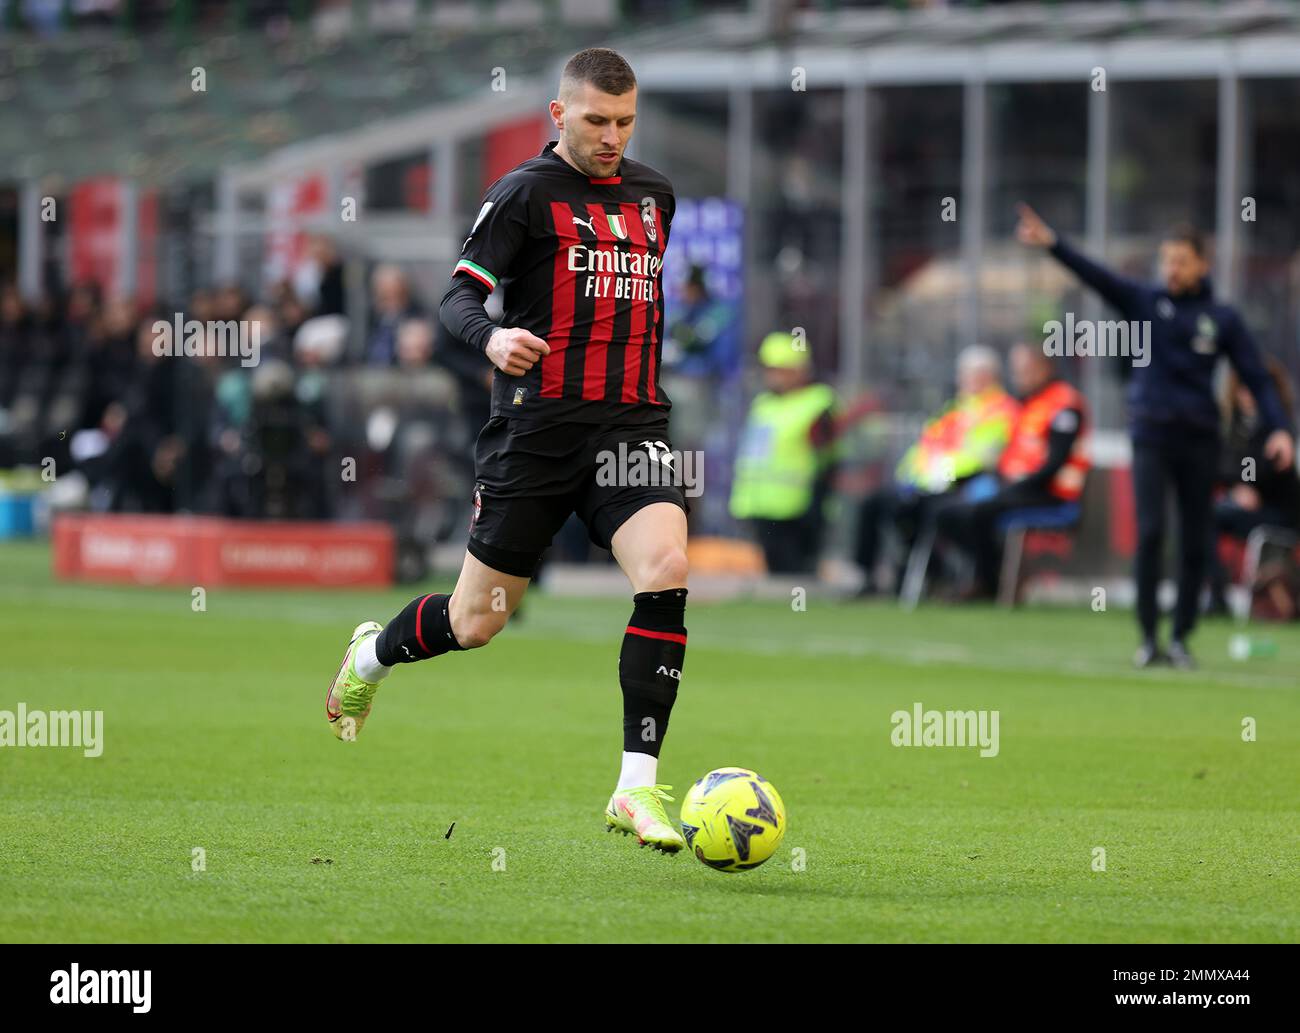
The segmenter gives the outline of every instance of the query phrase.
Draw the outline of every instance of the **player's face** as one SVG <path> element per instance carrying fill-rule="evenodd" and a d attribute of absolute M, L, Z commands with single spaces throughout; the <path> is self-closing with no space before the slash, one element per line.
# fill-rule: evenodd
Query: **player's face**
<path fill-rule="evenodd" d="M 571 91 L 565 103 L 556 102 L 559 112 L 556 119 L 568 157 L 579 168 L 590 176 L 601 178 L 612 175 L 617 169 L 632 134 L 635 120 L 637 92 L 635 88 L 621 95 L 605 94 L 590 83 L 581 83 Z"/>
<path fill-rule="evenodd" d="M 1161 278 L 1170 294 L 1183 294 L 1194 290 L 1208 272 L 1208 264 L 1202 256 L 1198 255 L 1193 247 L 1185 241 L 1165 241 L 1160 248 L 1160 258 Z"/>

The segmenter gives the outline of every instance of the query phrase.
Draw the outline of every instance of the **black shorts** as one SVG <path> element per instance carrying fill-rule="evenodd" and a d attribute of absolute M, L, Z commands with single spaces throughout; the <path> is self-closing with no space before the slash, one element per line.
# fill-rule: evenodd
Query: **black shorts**
<path fill-rule="evenodd" d="M 690 512 L 683 485 L 669 474 L 657 456 L 671 451 L 667 421 L 638 428 L 576 423 L 541 423 L 499 416 L 490 419 L 478 436 L 475 453 L 476 475 L 468 551 L 488 566 L 514 576 L 532 577 L 541 555 L 571 514 L 576 513 L 586 526 L 592 542 L 607 550 L 617 529 L 641 508 L 656 502 L 671 502 Z M 612 476 L 611 458 L 623 456 L 631 460 L 620 469 L 638 471 L 631 476 Z"/>

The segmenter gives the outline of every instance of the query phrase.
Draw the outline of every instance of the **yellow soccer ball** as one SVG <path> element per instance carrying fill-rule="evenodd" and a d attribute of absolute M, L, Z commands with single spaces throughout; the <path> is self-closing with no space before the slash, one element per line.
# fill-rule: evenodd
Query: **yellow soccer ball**
<path fill-rule="evenodd" d="M 681 827 L 688 846 L 702 863 L 719 871 L 734 872 L 749 870 L 760 865 L 775 853 L 784 835 L 786 824 L 786 810 L 780 795 L 772 784 L 752 770 L 736 767 L 724 767 L 710 772 L 695 782 L 686 795 L 681 808 Z"/>

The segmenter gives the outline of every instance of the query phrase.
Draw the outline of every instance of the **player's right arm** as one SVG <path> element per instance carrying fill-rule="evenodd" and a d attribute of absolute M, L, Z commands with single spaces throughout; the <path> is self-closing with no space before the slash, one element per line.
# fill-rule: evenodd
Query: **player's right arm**
<path fill-rule="evenodd" d="M 499 369 L 508 375 L 519 376 L 527 372 L 541 356 L 549 353 L 549 347 L 544 340 L 521 328 L 498 327 L 487 315 L 484 305 L 489 293 L 478 282 L 454 275 L 452 285 L 442 299 L 439 310 L 440 319 L 453 335 L 478 349 Z"/>
<path fill-rule="evenodd" d="M 453 273 L 451 286 L 444 296 L 439 308 L 440 319 L 452 334 L 483 352 L 493 364 L 507 374 L 517 376 L 527 372 L 549 349 L 545 341 L 519 327 L 497 327 L 487 315 L 484 303 L 502 275 L 506 274 L 528 237 L 527 184 L 515 176 L 508 175 L 495 183 L 488 192 Z"/>
<path fill-rule="evenodd" d="M 1022 203 L 1017 206 L 1019 218 L 1016 230 L 1017 240 L 1026 245 L 1045 249 L 1122 313 L 1132 312 L 1145 288 L 1137 281 L 1118 274 L 1089 258 L 1066 243 L 1029 205 Z"/>

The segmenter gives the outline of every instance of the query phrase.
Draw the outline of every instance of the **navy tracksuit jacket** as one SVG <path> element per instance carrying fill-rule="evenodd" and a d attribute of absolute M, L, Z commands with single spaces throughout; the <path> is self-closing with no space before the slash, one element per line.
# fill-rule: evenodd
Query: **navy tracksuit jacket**
<path fill-rule="evenodd" d="M 1097 291 L 1127 320 L 1150 321 L 1150 364 L 1132 367 L 1127 396 L 1130 431 L 1135 442 L 1168 443 L 1186 435 L 1219 437 L 1220 415 L 1213 387 L 1214 368 L 1221 356 L 1230 360 L 1258 403 L 1261 421 L 1270 430 L 1291 428 L 1290 414 L 1284 412 L 1256 346 L 1235 308 L 1215 301 L 1208 278 L 1196 293 L 1171 296 L 1162 284 L 1143 282 L 1119 275 L 1080 254 L 1059 236 L 1050 253 Z"/>

